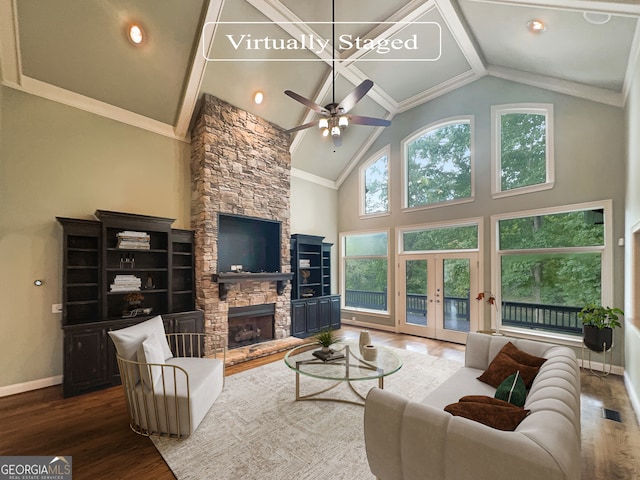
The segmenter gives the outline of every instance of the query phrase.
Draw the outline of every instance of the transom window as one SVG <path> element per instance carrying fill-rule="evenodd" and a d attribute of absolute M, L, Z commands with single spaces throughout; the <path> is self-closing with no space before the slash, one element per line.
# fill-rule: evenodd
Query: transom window
<path fill-rule="evenodd" d="M 563 209 L 559 208 L 519 215 L 501 216 L 495 221 L 497 261 L 495 265 L 498 280 L 497 289 L 501 307 L 498 311 L 502 327 L 564 335 L 581 336 L 582 326 L 576 315 L 585 304 L 606 302 L 611 291 L 604 288 L 611 284 L 610 243 L 605 240 L 609 229 L 610 215 L 610 202 L 597 202 Z"/>
<path fill-rule="evenodd" d="M 367 216 L 389 214 L 389 146 L 386 147 L 372 155 L 368 161 L 360 168 L 360 214 Z"/>
<path fill-rule="evenodd" d="M 552 188 L 554 180 L 553 145 L 553 104 L 521 104 L 519 105 L 501 105 L 492 107 L 492 134 L 493 138 L 492 157 L 492 193 L 494 197 L 511 195 Z"/>
<path fill-rule="evenodd" d="M 443 227 L 432 227 L 415 230 L 402 231 L 401 236 L 402 252 L 409 252 L 413 253 L 420 252 L 438 251 L 461 250 L 478 250 L 478 224 L 470 225 Z"/>
<path fill-rule="evenodd" d="M 404 208 L 425 208 L 473 200 L 472 121 L 472 116 L 448 120 L 428 127 L 414 134 L 403 141 L 404 163 Z"/>

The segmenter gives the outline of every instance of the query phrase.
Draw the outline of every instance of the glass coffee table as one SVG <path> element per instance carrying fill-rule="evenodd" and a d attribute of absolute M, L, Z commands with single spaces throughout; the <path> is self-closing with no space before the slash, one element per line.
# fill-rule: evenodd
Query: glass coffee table
<path fill-rule="evenodd" d="M 346 342 L 332 345 L 331 349 L 343 358 L 325 361 L 314 356 L 314 352 L 320 349 L 319 345 L 303 345 L 295 348 L 288 352 L 284 359 L 286 365 L 296 372 L 296 400 L 322 400 L 364 405 L 365 396 L 355 389 L 352 382 L 378 379 L 378 387 L 384 389 L 384 378 L 398 371 L 403 365 L 402 358 L 390 349 L 382 346 L 377 346 L 377 355 L 375 360 L 368 361 L 363 359 L 357 343 Z M 333 381 L 331 385 L 324 389 L 303 395 L 300 392 L 300 374 L 322 380 Z M 360 401 L 324 396 L 319 396 L 345 383 L 359 397 Z"/>

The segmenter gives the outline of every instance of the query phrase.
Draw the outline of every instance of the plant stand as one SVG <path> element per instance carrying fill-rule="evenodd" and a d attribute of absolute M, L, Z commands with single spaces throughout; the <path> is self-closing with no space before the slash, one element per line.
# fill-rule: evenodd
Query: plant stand
<path fill-rule="evenodd" d="M 602 366 L 602 371 L 594 371 L 592 367 L 592 362 L 591 358 L 592 350 L 586 346 L 586 350 L 588 351 L 588 365 L 589 363 L 588 372 L 589 374 L 601 378 L 605 378 L 611 373 L 612 369 L 612 348 L 606 349 L 606 344 L 603 344 L 603 351 L 594 353 L 603 355 Z M 583 341 L 582 348 L 582 367 L 586 369 L 585 362 L 585 345 Z M 609 352 L 609 361 L 607 365 L 607 352 Z"/>

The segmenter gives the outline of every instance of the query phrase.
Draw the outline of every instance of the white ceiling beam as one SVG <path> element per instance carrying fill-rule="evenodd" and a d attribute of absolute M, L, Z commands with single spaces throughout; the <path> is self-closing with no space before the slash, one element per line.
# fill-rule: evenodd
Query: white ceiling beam
<path fill-rule="evenodd" d="M 20 84 L 21 70 L 21 65 L 17 18 L 17 7 L 14 0 L 0 0 L 0 63 L 2 71 L 3 84 L 15 88 L 19 88 Z"/>
<path fill-rule="evenodd" d="M 623 101 L 626 105 L 626 101 L 628 97 L 636 70 L 637 65 L 640 58 L 640 20 L 637 20 L 634 35 L 630 49 L 622 90 Z"/>
<path fill-rule="evenodd" d="M 436 5 L 448 27 L 454 37 L 471 68 L 478 76 L 482 76 L 486 74 L 486 70 L 483 58 L 480 53 L 480 49 L 476 43 L 474 37 L 468 32 L 466 27 L 461 20 L 462 17 L 453 5 L 450 0 L 435 0 Z"/>
<path fill-rule="evenodd" d="M 550 77 L 492 65 L 488 65 L 487 70 L 489 75 L 524 84 L 593 101 L 621 108 L 624 104 L 624 100 L 622 94 L 614 91 Z"/>
<path fill-rule="evenodd" d="M 471 70 L 468 70 L 429 89 L 413 96 L 401 102 L 398 107 L 397 113 L 400 113 L 409 110 L 438 97 L 477 80 L 482 77 Z"/>
<path fill-rule="evenodd" d="M 570 10 L 609 13 L 619 15 L 623 15 L 640 16 L 640 3 L 636 0 L 553 0 L 466 0 L 471 2 L 500 4 L 527 7 L 541 8 L 542 7 L 551 9 Z"/>
<path fill-rule="evenodd" d="M 192 118 L 197 105 L 200 90 L 206 71 L 208 61 L 206 59 L 213 43 L 216 28 L 205 29 L 204 25 L 217 22 L 219 20 L 224 0 L 212 0 L 208 3 L 201 32 L 190 68 L 176 120 L 175 131 L 175 135 L 179 137 L 185 137 L 188 135 Z"/>

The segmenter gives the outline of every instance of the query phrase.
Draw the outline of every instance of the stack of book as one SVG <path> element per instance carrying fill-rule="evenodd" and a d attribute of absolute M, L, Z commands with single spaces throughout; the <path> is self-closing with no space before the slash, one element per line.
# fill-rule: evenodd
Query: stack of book
<path fill-rule="evenodd" d="M 116 275 L 114 281 L 110 286 L 112 292 L 124 292 L 139 291 L 141 288 L 141 279 L 133 275 Z"/>
<path fill-rule="evenodd" d="M 310 259 L 300 259 L 299 262 L 299 267 L 302 268 L 308 268 L 311 266 L 310 263 Z"/>
<path fill-rule="evenodd" d="M 128 231 L 124 231 L 116 234 L 118 243 L 117 244 L 117 248 L 128 249 L 133 249 L 150 250 L 150 236 L 145 232 Z"/>

